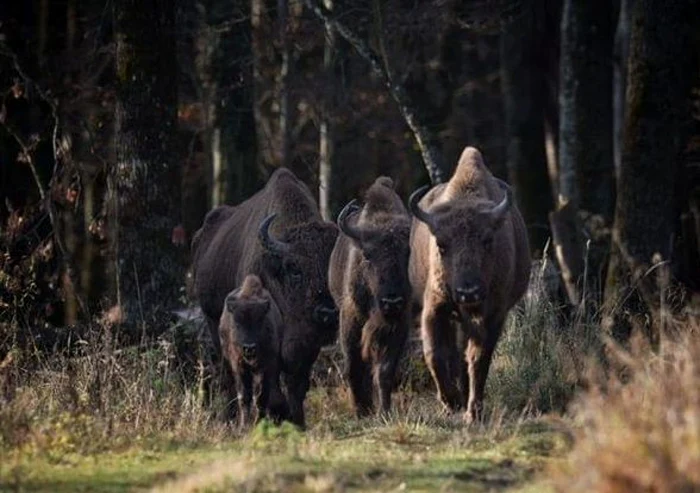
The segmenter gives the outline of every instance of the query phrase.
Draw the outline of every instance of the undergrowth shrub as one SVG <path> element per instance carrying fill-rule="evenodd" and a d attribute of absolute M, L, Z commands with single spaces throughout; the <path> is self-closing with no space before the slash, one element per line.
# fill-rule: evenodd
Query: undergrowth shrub
<path fill-rule="evenodd" d="M 600 330 L 599 320 L 596 313 L 586 316 L 575 314 L 569 319 L 563 315 L 563 307 L 559 306 L 552 295 L 551 283 L 552 275 L 550 262 L 546 258 L 533 266 L 528 294 L 511 311 L 496 350 L 487 383 L 485 406 L 492 409 L 506 409 L 512 412 L 531 412 L 536 413 L 563 412 L 580 387 L 585 366 L 599 354 L 600 342 L 599 336 Z"/>
<path fill-rule="evenodd" d="M 660 353 L 656 354 L 636 343 L 628 353 L 616 347 L 611 350 L 612 357 L 626 368 L 624 382 L 614 375 L 595 386 L 573 406 L 577 429 L 575 446 L 567 462 L 554 470 L 555 489 L 562 492 L 666 492 L 670 493 L 700 491 L 700 339 L 700 327 L 696 321 L 685 330 L 686 334 L 678 340 L 662 340 Z"/>
<path fill-rule="evenodd" d="M 81 349 L 70 356 L 63 352 L 19 357 L 0 370 L 0 390 L 3 382 L 12 381 L 0 398 L 0 453 L 11 449 L 58 456 L 73 452 L 89 453 L 126 447 L 140 443 L 193 442 L 216 439 L 226 433 L 226 426 L 205 407 L 204 376 L 203 370 L 194 381 L 184 378 L 175 357 L 172 343 L 164 339 L 136 347 L 114 349 L 106 336 L 95 336 L 92 340 L 80 342 Z"/>

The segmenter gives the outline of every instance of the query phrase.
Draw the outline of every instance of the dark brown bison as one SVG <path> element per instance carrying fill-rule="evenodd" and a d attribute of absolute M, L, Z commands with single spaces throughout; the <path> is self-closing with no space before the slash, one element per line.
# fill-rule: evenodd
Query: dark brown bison
<path fill-rule="evenodd" d="M 468 146 L 463 152 L 454 174 L 447 183 L 438 185 L 429 190 L 425 187 L 415 191 L 408 202 L 414 217 L 411 234 L 411 254 L 409 271 L 415 299 L 422 304 L 421 331 L 425 359 L 437 386 L 439 399 L 451 410 L 460 409 L 466 403 L 466 420 L 470 422 L 481 417 L 485 384 L 492 358 L 508 311 L 524 294 L 528 285 L 530 266 L 529 246 L 523 219 L 513 202 L 512 191 L 508 185 L 494 177 L 485 165 L 479 150 Z"/>
<path fill-rule="evenodd" d="M 349 383 L 358 418 L 372 411 L 373 381 L 378 394 L 381 411 L 389 411 L 396 370 L 409 330 L 411 288 L 408 277 L 410 215 L 394 190 L 391 179 L 380 176 L 366 192 L 364 208 L 360 209 L 354 200 L 345 207 L 338 218 L 338 225 L 343 234 L 339 235 L 332 253 L 329 268 L 330 291 L 340 311 L 340 340 L 345 362 L 346 377 Z"/>
<path fill-rule="evenodd" d="M 244 280 L 242 286 L 229 293 L 225 299 L 219 326 L 219 337 L 223 356 L 230 366 L 235 377 L 239 406 L 239 418 L 241 427 L 245 427 L 250 423 L 251 405 L 254 399 L 257 411 L 256 422 L 267 415 L 276 423 L 287 417 L 286 400 L 280 389 L 280 353 L 283 331 L 281 315 L 276 304 L 257 276 L 249 274 Z"/>
<path fill-rule="evenodd" d="M 192 271 L 195 294 L 212 331 L 213 339 L 218 342 L 217 327 L 226 295 L 241 284 L 248 273 L 257 275 L 276 303 L 282 315 L 284 329 L 281 350 L 281 369 L 292 421 L 300 426 L 304 426 L 303 402 L 309 387 L 310 372 L 322 346 L 333 343 L 337 335 L 337 311 L 327 287 L 327 266 L 338 231 L 334 224 L 322 221 L 317 205 L 308 188 L 289 170 L 281 168 L 273 173 L 264 188 L 245 201 L 235 206 L 221 206 L 210 211 L 193 239 L 193 266 Z"/>

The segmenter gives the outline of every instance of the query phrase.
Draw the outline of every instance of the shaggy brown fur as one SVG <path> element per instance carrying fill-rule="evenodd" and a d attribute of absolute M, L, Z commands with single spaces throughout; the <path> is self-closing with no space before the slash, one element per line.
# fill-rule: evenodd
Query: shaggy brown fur
<path fill-rule="evenodd" d="M 250 421 L 251 405 L 254 399 L 257 412 L 256 421 L 268 415 L 275 423 L 287 418 L 287 407 L 285 398 L 280 389 L 280 352 L 283 332 L 281 315 L 274 301 L 257 276 L 249 275 L 244 280 L 242 286 L 227 295 L 219 324 L 219 336 L 223 355 L 229 364 L 235 377 L 239 404 L 239 420 L 242 428 L 246 427 Z"/>
<path fill-rule="evenodd" d="M 492 357 L 508 311 L 524 295 L 528 284 L 530 268 L 530 254 L 524 222 L 516 206 L 512 204 L 512 193 L 509 187 L 495 178 L 485 165 L 479 150 L 468 146 L 463 152 L 454 174 L 447 183 L 435 186 L 417 203 L 423 192 L 416 192 L 411 201 L 414 217 L 411 234 L 410 278 L 414 289 L 414 300 L 422 305 L 421 328 L 425 358 L 438 388 L 439 399 L 449 408 L 455 410 L 467 403 L 466 420 L 471 421 L 480 417 L 486 380 Z M 450 321 L 456 315 L 458 331 Z"/>
<path fill-rule="evenodd" d="M 329 265 L 329 280 L 331 293 L 340 310 L 340 340 L 344 356 L 346 377 L 350 386 L 357 415 L 361 417 L 371 412 L 373 405 L 373 383 L 379 397 L 381 411 L 388 412 L 391 406 L 391 392 L 394 386 L 396 369 L 404 348 L 410 325 L 410 301 L 411 291 L 408 275 L 410 216 L 393 188 L 393 182 L 388 177 L 379 177 L 367 191 L 364 198 L 365 203 L 357 219 L 359 208 L 351 202 L 339 216 L 338 223 L 343 234 L 338 237 Z"/>
<path fill-rule="evenodd" d="M 304 427 L 303 402 L 309 386 L 310 370 L 318 355 L 322 345 L 334 342 L 337 334 L 337 311 L 327 288 L 327 265 L 338 231 L 334 224 L 322 221 L 316 202 L 307 187 L 289 170 L 281 168 L 273 173 L 264 188 L 237 206 L 222 206 L 211 211 L 193 240 L 194 260 L 193 270 L 195 292 L 217 342 L 216 326 L 227 294 L 242 283 L 247 274 L 254 274 L 259 277 L 280 310 L 285 328 L 281 350 L 283 379 L 293 422 Z"/>

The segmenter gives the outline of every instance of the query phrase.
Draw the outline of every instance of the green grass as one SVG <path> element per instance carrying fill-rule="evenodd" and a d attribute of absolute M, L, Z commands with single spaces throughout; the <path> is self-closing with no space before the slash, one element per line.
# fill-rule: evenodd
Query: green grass
<path fill-rule="evenodd" d="M 142 491 L 160 487 L 162 491 L 239 491 L 254 492 L 277 491 L 518 491 L 529 487 L 542 491 L 537 475 L 548 462 L 564 454 L 568 447 L 566 437 L 542 419 L 507 424 L 491 423 L 479 429 L 464 427 L 458 417 L 441 416 L 427 397 L 420 396 L 415 408 L 385 419 L 374 418 L 358 421 L 346 412 L 337 412 L 330 420 L 318 421 L 304 434 L 289 426 L 278 428 L 262 423 L 243 438 L 228 437 L 219 442 L 191 445 L 145 441 L 117 452 L 105 451 L 87 453 L 67 452 L 58 455 L 50 449 L 23 448 L 0 451 L 0 487 L 1 491 L 104 492 Z"/>

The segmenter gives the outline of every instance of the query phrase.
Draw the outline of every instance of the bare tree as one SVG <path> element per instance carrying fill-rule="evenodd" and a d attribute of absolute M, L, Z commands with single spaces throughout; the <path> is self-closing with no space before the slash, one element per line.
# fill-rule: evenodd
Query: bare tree
<path fill-rule="evenodd" d="M 350 27 L 339 21 L 339 13 L 330 11 L 316 0 L 305 0 L 306 5 L 317 17 L 323 21 L 327 29 L 336 33 L 351 45 L 362 58 L 369 63 L 373 72 L 385 85 L 395 101 L 406 123 L 411 130 L 422 155 L 425 166 L 433 183 L 440 183 L 444 181 L 446 176 L 446 169 L 443 155 L 436 136 L 427 126 L 419 114 L 416 103 L 411 97 L 403 85 L 395 76 L 387 60 L 383 59 L 367 42 Z"/>

